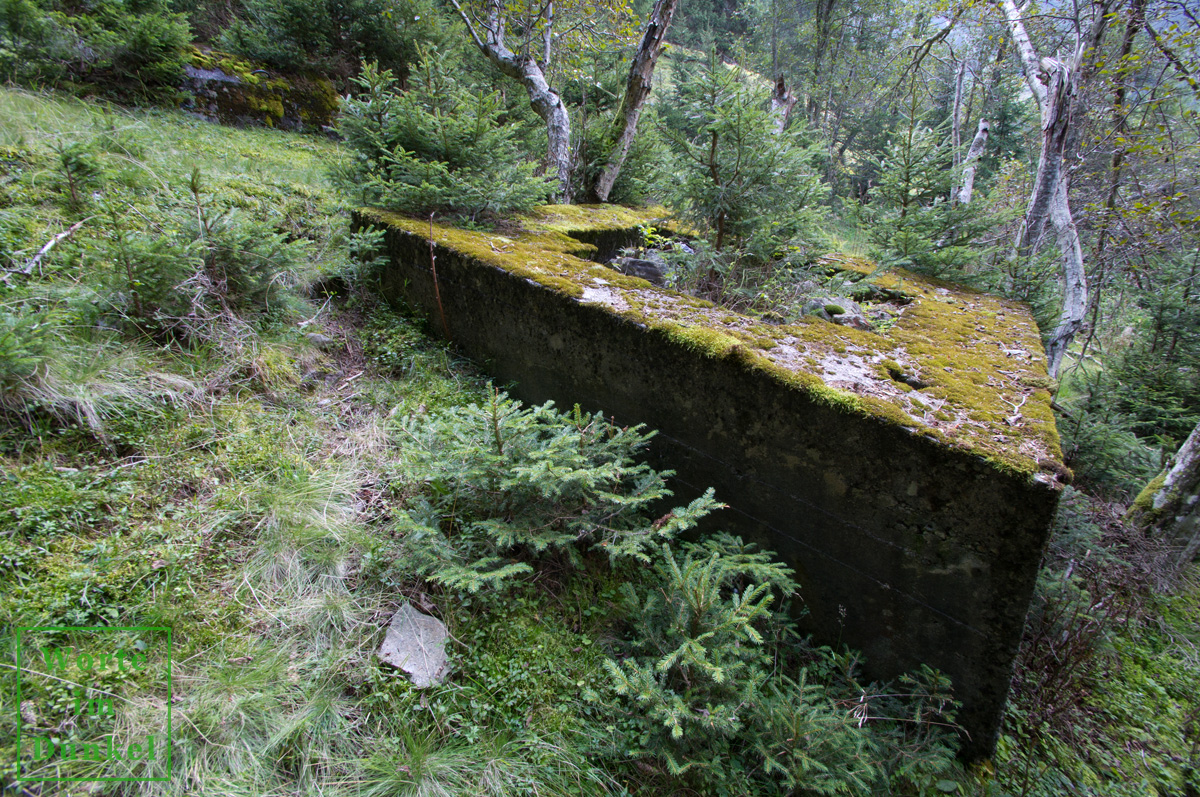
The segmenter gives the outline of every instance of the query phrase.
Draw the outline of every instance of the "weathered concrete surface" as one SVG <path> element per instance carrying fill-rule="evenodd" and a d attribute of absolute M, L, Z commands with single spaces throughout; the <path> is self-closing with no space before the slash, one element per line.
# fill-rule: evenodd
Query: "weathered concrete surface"
<path fill-rule="evenodd" d="M 602 410 L 621 423 L 644 423 L 660 432 L 652 446 L 658 464 L 675 468 L 679 495 L 712 486 L 730 508 L 719 514 L 719 524 L 774 549 L 797 571 L 808 615 L 802 622 L 824 642 L 842 641 L 866 652 L 868 676 L 887 679 L 926 663 L 953 678 L 968 757 L 987 755 L 994 746 L 1021 630 L 1064 472 L 1036 328 L 1023 307 L 903 274 L 890 286 L 912 297 L 888 337 L 814 320 L 774 327 L 579 260 L 590 248 L 558 233 L 574 224 L 630 228 L 617 208 L 600 221 L 573 207 L 564 219 L 545 210 L 522 231 L 502 235 L 433 228 L 441 311 L 435 302 L 426 224 L 371 212 L 359 218 L 385 225 L 393 267 L 383 282 L 386 295 L 424 309 L 440 331 L 440 311 L 454 341 L 525 400 Z"/>

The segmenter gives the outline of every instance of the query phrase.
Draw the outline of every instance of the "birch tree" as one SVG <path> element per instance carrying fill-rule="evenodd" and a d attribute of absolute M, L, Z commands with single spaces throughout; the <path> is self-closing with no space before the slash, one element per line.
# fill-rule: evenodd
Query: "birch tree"
<path fill-rule="evenodd" d="M 657 0 L 648 21 L 640 43 L 632 59 L 623 98 L 615 116 L 609 137 L 610 145 L 604 166 L 590 191 L 593 199 L 600 202 L 607 201 L 634 139 L 643 106 L 650 96 L 653 72 L 664 45 L 666 36 L 679 0 Z"/>
<path fill-rule="evenodd" d="M 1015 243 L 1015 255 L 1019 258 L 1029 257 L 1037 251 L 1048 229 L 1052 229 L 1060 253 L 1063 285 L 1063 304 L 1059 322 L 1051 336 L 1047 352 L 1049 374 L 1054 377 L 1058 375 L 1066 352 L 1074 337 L 1082 328 L 1087 307 L 1088 286 L 1080 238 L 1070 205 L 1070 159 L 1074 156 L 1079 132 L 1077 115 L 1083 107 L 1078 101 L 1081 86 L 1095 62 L 1094 57 L 1103 39 L 1112 0 L 1093 4 L 1093 21 L 1086 33 L 1077 24 L 1071 54 L 1066 60 L 1038 54 L 1025 27 L 1024 8 L 1018 8 L 1013 0 L 1001 0 L 1001 5 L 1020 59 L 1026 82 L 1039 107 L 1041 118 L 1041 147 L 1032 194 Z"/>
<path fill-rule="evenodd" d="M 1200 424 L 1198 424 L 1176 454 L 1167 470 L 1147 486 L 1130 510 L 1130 519 L 1141 528 L 1159 535 L 1175 549 L 1175 564 L 1182 566 L 1195 559 L 1200 552 Z"/>
<path fill-rule="evenodd" d="M 961 185 L 954 194 L 954 200 L 960 204 L 965 205 L 970 204 L 973 194 L 974 182 L 979 160 L 982 156 L 989 136 L 990 125 L 987 119 L 981 119 L 978 124 L 977 131 L 962 165 L 961 180 Z"/>
<path fill-rule="evenodd" d="M 509 8 L 502 0 L 484 0 L 481 9 L 467 9 L 457 0 L 450 0 L 466 27 L 475 45 L 502 73 L 519 81 L 527 91 L 533 109 L 546 124 L 548 137 L 547 168 L 555 175 L 558 185 L 557 200 L 570 203 L 572 158 L 570 144 L 571 132 L 570 117 L 561 96 L 552 89 L 546 75 L 554 34 L 555 4 L 550 0 L 539 10 L 537 26 L 525 25 L 527 30 L 536 26 L 541 35 L 542 55 L 540 62 L 527 45 L 514 52 L 508 45 Z"/>
<path fill-rule="evenodd" d="M 628 0 L 546 0 L 540 3 L 507 3 L 502 0 L 483 0 L 479 5 L 462 0 L 449 0 L 464 23 L 475 45 L 501 72 L 517 80 L 526 88 L 534 111 L 546 122 L 548 139 L 547 164 L 559 186 L 556 199 L 561 202 L 572 202 L 572 173 L 575 165 L 571 142 L 571 119 L 565 103 L 550 81 L 552 61 L 558 50 L 569 56 L 596 45 L 598 41 L 624 41 L 633 37 L 632 14 Z M 642 109 L 651 92 L 653 73 L 679 0 L 657 0 L 632 59 L 623 97 L 606 140 L 604 163 L 594 182 L 585 189 L 590 199 L 606 202 L 635 137 Z M 509 46 L 510 37 L 518 43 Z"/>

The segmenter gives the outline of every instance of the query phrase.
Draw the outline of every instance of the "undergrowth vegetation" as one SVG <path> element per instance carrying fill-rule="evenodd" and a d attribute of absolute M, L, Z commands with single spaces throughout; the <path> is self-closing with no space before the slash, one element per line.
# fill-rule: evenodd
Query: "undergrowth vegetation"
<path fill-rule="evenodd" d="M 427 48 L 412 71 L 410 88 L 401 94 L 395 75 L 371 62 L 354 82 L 361 93 L 345 102 L 339 125 L 352 156 L 334 172 L 335 182 L 356 201 L 416 215 L 449 212 L 470 216 L 527 210 L 547 200 L 550 192 L 546 179 L 535 177 L 535 163 L 523 161 L 515 139 L 516 125 L 498 123 L 505 109 L 499 92 L 461 86 L 445 56 Z"/>
<path fill-rule="evenodd" d="M 994 762 L 970 770 L 957 763 L 952 684 L 924 668 L 888 684 L 866 681 L 856 651 L 817 646 L 795 630 L 804 599 L 791 572 L 770 554 L 726 533 L 696 535 L 695 522 L 719 508 L 719 495 L 678 502 L 641 457 L 653 431 L 614 426 L 599 415 L 519 404 L 425 334 L 420 321 L 377 303 L 372 292 L 381 263 L 377 235 L 352 233 L 322 169 L 342 155 L 332 142 L 274 133 L 217 129 L 174 114 L 126 112 L 5 89 L 0 96 L 0 532 L 0 621 L 7 637 L 28 626 L 171 627 L 174 633 L 173 760 L 166 782 L 113 785 L 96 793 L 273 795 L 760 794 L 1185 794 L 1197 791 L 1195 590 L 1156 597 L 1156 551 L 1079 493 L 1065 500 L 1014 684 L 1015 696 Z M 145 698 L 135 709 L 89 724 L 36 713 L 32 705 L 70 705 L 68 687 L 26 685 L 18 701 L 16 666 L 0 662 L 0 784 L 14 795 L 16 771 L 98 777 L 139 772 L 128 762 L 36 762 L 18 747 L 17 727 L 69 741 L 103 730 L 145 734 L 167 698 L 131 678 L 103 684 L 117 694 Z M 375 656 L 389 619 L 404 602 L 441 619 L 449 631 L 450 678 L 423 690 Z M 115 641 L 136 650 L 139 632 L 121 629 Z M 58 644 L 51 631 L 31 644 Z"/>
<path fill-rule="evenodd" d="M 136 115 L 5 91 L 5 211 L 25 220 L 9 231 L 3 305 L 3 590 L 4 627 L 171 627 L 174 633 L 173 752 L 169 782 L 143 785 L 146 793 L 626 793 L 691 788 L 741 794 L 807 783 L 823 790 L 886 783 L 893 742 L 863 708 L 862 694 L 893 690 L 858 683 L 854 660 L 796 638 L 783 603 L 795 589 L 786 569 L 732 537 L 682 543 L 677 536 L 718 505 L 710 494 L 657 519 L 647 511 L 668 499 L 664 478 L 637 459 L 651 433 L 614 427 L 599 416 L 520 405 L 487 385 L 410 321 L 370 301 L 375 240 L 350 233 L 334 199 L 303 161 L 334 157 L 334 145 L 244 131 L 218 149 L 207 127 L 156 114 Z M 404 600 L 442 618 L 454 639 L 451 680 L 421 691 L 373 655 L 388 616 Z M 16 672 L 6 665 L 0 709 L 6 786 L 18 772 L 17 726 L 67 742 L 83 740 L 98 726 L 38 714 L 30 707 L 67 699 L 27 684 L 16 705 Z M 128 762 L 36 762 L 25 755 L 22 771 L 92 777 L 137 773 Z M 948 734 L 929 713 L 917 731 L 901 730 L 896 740 L 943 739 L 925 754 L 929 772 L 954 769 Z M 112 732 L 143 732 L 155 722 L 150 709 L 99 720 Z M 790 747 L 796 710 L 823 741 L 799 757 Z M 842 774 L 828 764 L 861 753 L 868 763 Z M 240 176 L 242 151 L 256 154 L 255 181 Z M 145 644 L 135 631 L 116 631 L 118 644 Z M 654 597 L 682 591 L 692 602 L 678 605 Z M 324 287 L 348 284 L 350 295 L 331 296 Z M 939 684 L 938 722 L 950 707 Z M 44 631 L 34 645 L 62 641 Z"/>

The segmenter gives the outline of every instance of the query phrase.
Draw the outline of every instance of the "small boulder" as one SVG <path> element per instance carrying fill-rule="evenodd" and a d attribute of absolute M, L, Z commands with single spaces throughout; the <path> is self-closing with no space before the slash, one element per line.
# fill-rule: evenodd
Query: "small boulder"
<path fill-rule="evenodd" d="M 326 335 L 314 332 L 305 333 L 305 338 L 312 344 L 323 351 L 329 352 L 338 347 L 338 341 Z"/>
<path fill-rule="evenodd" d="M 869 332 L 873 328 L 868 318 L 860 305 L 846 297 L 820 296 L 815 296 L 810 298 L 804 303 L 802 312 L 806 315 L 816 315 L 828 321 Z"/>
<path fill-rule="evenodd" d="M 641 259 L 629 257 L 621 257 L 613 260 L 608 265 L 618 271 L 629 276 L 639 277 L 648 281 L 655 285 L 660 286 L 665 285 L 665 264 L 661 257 L 656 260 Z"/>
<path fill-rule="evenodd" d="M 433 617 L 422 613 L 405 603 L 394 615 L 378 654 L 383 661 L 407 673 L 415 686 L 422 688 L 442 683 L 447 676 L 449 669 L 445 646 L 448 633 L 444 623 Z"/>

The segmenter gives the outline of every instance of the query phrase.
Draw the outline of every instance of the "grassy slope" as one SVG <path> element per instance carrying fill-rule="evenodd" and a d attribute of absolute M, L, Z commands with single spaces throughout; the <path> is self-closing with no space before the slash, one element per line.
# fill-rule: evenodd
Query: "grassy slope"
<path fill-rule="evenodd" d="M 295 294 L 239 332 L 187 351 L 79 329 L 87 306 L 117 301 L 103 286 L 119 277 L 98 253 L 111 230 L 98 195 L 118 200 L 129 213 L 176 200 L 194 166 L 202 170 L 206 201 L 243 212 L 308 245 L 290 277 L 298 286 L 349 268 L 344 220 L 324 181 L 324 168 L 339 152 L 331 142 L 268 131 L 229 131 L 174 114 L 117 112 L 0 89 L 0 211 L 22 222 L 22 258 L 77 220 L 84 226 L 52 251 L 33 280 L 14 277 L 0 291 L 0 309 L 39 307 L 57 317 L 48 393 L 31 394 L 23 381 L 3 385 L 29 411 L 8 415 L 0 435 L 0 625 L 164 625 L 175 629 L 175 763 L 169 783 L 141 785 L 139 793 L 305 794 L 668 793 L 674 786 L 659 768 L 623 766 L 603 738 L 577 736 L 594 710 L 580 695 L 603 679 L 593 641 L 605 635 L 613 586 L 602 579 L 567 579 L 554 592 L 525 588 L 504 601 L 422 592 L 380 566 L 401 542 L 391 521 L 407 489 L 393 477 L 406 446 L 397 420 L 483 397 L 483 380 L 404 319 L 351 300 L 334 309 Z M 1122 653 L 1121 665 L 1103 669 L 1104 682 L 1083 681 L 1081 741 L 1065 747 L 1053 724 L 1030 726 L 1048 697 L 1037 691 L 1019 705 L 1003 741 L 997 777 L 958 775 L 963 793 L 1058 792 L 1133 794 L 1181 792 L 1195 731 L 1195 597 L 1165 602 L 1163 624 L 1128 630 L 1105 644 Z M 458 675 L 445 686 L 422 694 L 382 667 L 372 656 L 391 611 L 403 597 L 426 604 L 446 619 L 459 646 Z M 51 146 L 75 141 L 92 145 L 103 171 L 82 206 L 72 208 Z M 16 672 L 0 665 L 0 780 L 6 784 L 16 769 Z M 65 738 L 82 733 L 57 717 L 29 715 L 24 722 Z M 121 722 L 153 724 L 166 694 L 147 690 L 145 711 Z M 612 775 L 587 760 L 588 747 L 609 753 Z M 318 329 L 334 341 L 317 346 L 303 334 Z M 85 774 L 120 773 L 123 764 L 95 766 Z M 1060 760 L 1038 757 L 1056 743 Z"/>
<path fill-rule="evenodd" d="M 517 665 L 506 659 L 478 677 L 483 683 L 448 686 L 428 699 L 379 666 L 372 655 L 390 613 L 403 597 L 386 579 L 362 579 L 362 565 L 387 537 L 387 516 L 396 499 L 384 478 L 399 453 L 388 420 L 483 396 L 481 380 L 402 318 L 383 314 L 364 331 L 327 310 L 292 297 L 291 304 L 240 335 L 189 352 L 105 339 L 105 360 L 56 388 L 91 401 L 96 425 L 71 417 L 10 417 L 4 433 L 0 506 L 7 532 L 0 539 L 0 623 L 6 628 L 53 625 L 164 626 L 174 628 L 174 741 L 178 755 L 170 783 L 143 785 L 144 793 L 266 794 L 391 792 L 424 782 L 463 793 L 505 792 L 515 784 L 545 781 L 566 792 L 591 791 L 587 766 L 536 733 L 498 735 L 496 725 L 548 722 L 548 740 L 568 731 L 546 688 L 513 680 Z M 324 169 L 339 152 L 331 142 L 270 132 L 227 130 L 171 114 L 101 114 L 95 108 L 7 90 L 0 92 L 0 143 L 5 149 L 11 212 L 31 221 L 24 255 L 82 216 L 86 225 L 43 263 L 41 280 L 5 291 L 5 307 L 73 292 L 105 267 L 85 256 L 107 230 L 94 205 L 69 209 L 50 148 L 56 141 L 96 143 L 105 175 L 96 188 L 134 208 L 147 206 L 183 185 L 193 166 L 201 168 L 208 192 L 311 242 L 301 279 L 345 267 L 344 223 L 324 181 Z M 498 631 L 488 619 L 491 607 L 444 609 L 455 637 L 559 656 L 579 638 L 559 621 L 542 627 L 520 616 Z M 8 782 L 16 766 L 16 673 L 7 664 L 0 675 L 0 778 Z M 90 738 L 97 730 L 34 714 L 25 718 L 44 733 Z M 312 317 L 335 342 L 318 350 L 296 325 Z M 506 690 L 504 716 L 489 716 L 477 691 Z M 126 774 L 125 764 L 111 762 L 67 773 L 89 777 Z M 592 657 L 575 658 L 583 671 L 571 683 L 599 674 Z M 47 697 L 26 681 L 24 697 L 41 706 Z M 128 631 L 112 642 L 129 648 L 144 636 Z M 149 730 L 162 719 L 149 709 L 143 718 Z M 360 333 L 374 357 L 364 357 Z"/>

